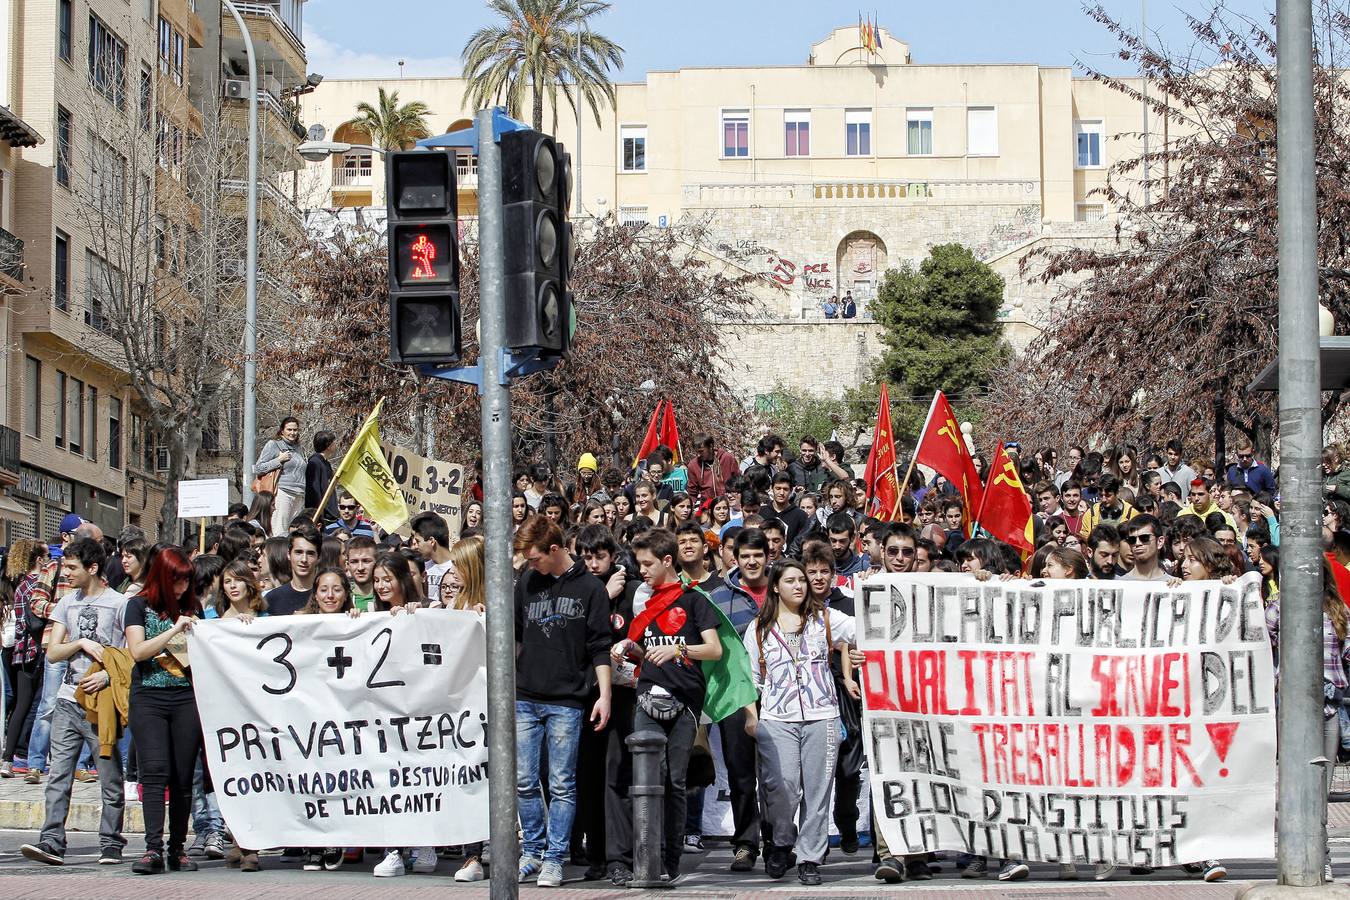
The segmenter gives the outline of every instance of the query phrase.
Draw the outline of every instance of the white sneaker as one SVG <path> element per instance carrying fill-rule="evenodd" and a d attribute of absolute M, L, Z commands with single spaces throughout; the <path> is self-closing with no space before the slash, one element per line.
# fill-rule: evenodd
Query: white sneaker
<path fill-rule="evenodd" d="M 1099 881 L 1105 881 L 1110 879 L 1115 872 L 1117 867 L 1111 864 L 1100 863 L 1095 865 L 1094 880 Z"/>
<path fill-rule="evenodd" d="M 456 873 L 454 877 L 454 881 L 464 883 L 482 881 L 485 877 L 482 863 L 476 857 L 470 857 Z"/>
<path fill-rule="evenodd" d="M 563 883 L 563 869 L 560 863 L 553 861 L 544 861 L 536 881 L 537 887 L 560 887 Z"/>
<path fill-rule="evenodd" d="M 391 877 L 402 876 L 406 874 L 406 870 L 401 851 L 397 849 L 391 849 L 386 852 L 384 859 L 374 867 L 373 874 L 377 877 Z"/>
<path fill-rule="evenodd" d="M 434 847 L 427 846 L 416 848 L 411 852 L 412 864 L 412 872 L 419 874 L 426 874 L 435 872 L 438 864 L 438 857 Z"/>

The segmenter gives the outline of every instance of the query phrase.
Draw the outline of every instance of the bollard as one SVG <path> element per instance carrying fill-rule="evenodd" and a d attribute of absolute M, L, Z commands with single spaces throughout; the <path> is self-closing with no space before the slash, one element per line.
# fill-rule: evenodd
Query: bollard
<path fill-rule="evenodd" d="M 662 763 L 667 740 L 665 735 L 656 731 L 646 731 L 633 734 L 625 739 L 632 758 L 632 778 L 630 788 L 634 842 L 634 878 L 629 884 L 630 888 L 653 889 L 672 887 L 669 883 L 661 879 L 662 867 L 665 780 L 662 774 Z"/>

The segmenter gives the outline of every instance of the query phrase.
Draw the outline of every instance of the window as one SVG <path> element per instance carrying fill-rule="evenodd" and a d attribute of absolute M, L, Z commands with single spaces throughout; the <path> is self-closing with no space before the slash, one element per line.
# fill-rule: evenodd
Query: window
<path fill-rule="evenodd" d="M 155 139 L 156 161 L 159 168 L 167 171 L 169 163 L 170 127 L 167 119 L 161 118 Z"/>
<path fill-rule="evenodd" d="M 53 300 L 55 308 L 62 311 L 69 311 L 69 236 L 58 230 L 55 237 L 55 246 L 54 250 L 55 266 L 53 288 Z"/>
<path fill-rule="evenodd" d="M 620 130 L 622 149 L 622 170 L 626 172 L 637 172 L 646 171 L 645 148 L 647 137 L 647 128 L 643 126 L 622 126 Z"/>
<path fill-rule="evenodd" d="M 624 225 L 644 225 L 649 224 L 649 216 L 648 207 L 644 206 L 620 206 L 618 209 L 618 216 L 619 224 Z"/>
<path fill-rule="evenodd" d="M 58 9 L 58 53 L 61 59 L 68 63 L 72 61 L 72 45 L 73 17 L 71 0 L 59 0 Z"/>
<path fill-rule="evenodd" d="M 170 63 L 172 52 L 172 28 L 169 22 L 161 16 L 158 21 L 158 52 L 160 73 L 167 77 L 170 71 Z"/>
<path fill-rule="evenodd" d="M 98 457 L 98 389 L 89 385 L 87 394 L 88 412 L 88 424 L 87 439 L 88 456 L 90 460 L 97 461 Z"/>
<path fill-rule="evenodd" d="M 108 429 L 108 462 L 110 468 L 116 470 L 121 468 L 122 462 L 122 437 L 121 430 L 122 404 L 120 399 L 110 397 L 109 402 Z"/>
<path fill-rule="evenodd" d="M 87 288 L 87 304 L 84 315 L 86 323 L 97 330 L 107 332 L 111 330 L 108 316 L 113 300 L 121 289 L 120 272 L 92 251 L 86 250 Z"/>
<path fill-rule="evenodd" d="M 973 107 L 967 109 L 967 154 L 973 156 L 998 156 L 998 130 L 996 110 L 992 107 Z"/>
<path fill-rule="evenodd" d="M 167 268 L 168 256 L 168 246 L 167 223 L 162 216 L 156 215 L 155 220 L 156 257 L 158 267 L 162 269 Z"/>
<path fill-rule="evenodd" d="M 848 156 L 870 156 L 872 152 L 871 145 L 871 137 L 872 109 L 854 109 L 846 111 L 846 151 Z"/>
<path fill-rule="evenodd" d="M 67 375 L 58 370 L 56 374 L 57 378 L 56 394 L 57 398 L 56 409 L 56 419 L 54 433 L 54 442 L 57 447 L 65 447 L 66 405 Z"/>
<path fill-rule="evenodd" d="M 174 30 L 172 37 L 173 48 L 172 65 L 172 73 L 174 82 L 179 86 L 183 86 L 184 72 L 184 38 L 181 32 Z"/>
<path fill-rule="evenodd" d="M 785 110 L 784 115 L 785 145 L 785 157 L 805 157 L 810 155 L 810 110 Z"/>
<path fill-rule="evenodd" d="M 78 378 L 67 377 L 67 387 L 66 402 L 68 406 L 66 413 L 66 423 L 69 429 L 67 436 L 67 447 L 70 452 L 78 454 L 82 452 L 83 447 L 85 403 L 85 383 Z"/>
<path fill-rule="evenodd" d="M 728 158 L 743 157 L 749 157 L 749 115 L 747 110 L 732 110 L 722 112 L 723 156 Z"/>
<path fill-rule="evenodd" d="M 142 131 L 150 131 L 153 123 L 153 75 L 150 66 L 146 64 L 142 64 L 140 76 L 139 117 L 139 124 Z"/>
<path fill-rule="evenodd" d="M 71 114 L 63 107 L 57 106 L 57 122 L 56 179 L 59 184 L 68 188 L 70 184 L 70 169 L 73 159 L 73 122 Z"/>
<path fill-rule="evenodd" d="M 1076 205 L 1076 221 L 1083 223 L 1093 223 L 1105 221 L 1105 216 L 1104 205 L 1100 203 L 1081 203 Z"/>
<path fill-rule="evenodd" d="M 1076 168 L 1094 168 L 1102 166 L 1102 148 L 1103 126 L 1102 120 L 1075 120 L 1076 157 Z"/>
<path fill-rule="evenodd" d="M 183 133 L 178 126 L 173 126 L 171 130 L 171 171 L 175 179 L 181 180 L 184 155 Z"/>
<path fill-rule="evenodd" d="M 99 210 L 105 214 L 120 216 L 123 212 L 125 196 L 126 159 L 111 145 L 90 131 L 89 135 L 90 149 L 89 161 L 90 171 L 89 180 L 90 192 Z"/>
<path fill-rule="evenodd" d="M 24 409 L 24 429 L 27 434 L 36 438 L 41 438 L 41 378 L 42 366 L 39 360 L 31 356 L 26 356 L 23 387 Z"/>
<path fill-rule="evenodd" d="M 907 128 L 907 154 L 912 155 L 933 155 L 933 108 L 913 108 L 906 111 Z"/>
<path fill-rule="evenodd" d="M 120 109 L 125 108 L 126 84 L 126 44 L 100 19 L 91 13 L 89 19 L 88 59 L 90 83 Z"/>

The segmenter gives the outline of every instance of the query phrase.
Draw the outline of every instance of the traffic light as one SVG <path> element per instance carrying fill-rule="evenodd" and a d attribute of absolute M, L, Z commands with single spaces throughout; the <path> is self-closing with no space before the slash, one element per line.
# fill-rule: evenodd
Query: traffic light
<path fill-rule="evenodd" d="M 552 137 L 532 130 L 504 132 L 500 139 L 502 174 L 503 231 L 505 249 L 506 345 L 513 349 L 537 349 L 547 356 L 560 356 L 568 350 L 571 333 L 572 305 L 567 283 L 572 252 L 572 234 L 567 212 L 570 199 L 570 159 Z"/>
<path fill-rule="evenodd" d="M 447 364 L 459 361 L 462 347 L 461 334 L 455 157 L 449 152 L 435 150 L 389 152 L 386 158 L 389 264 L 390 348 L 392 362 L 415 364 Z"/>

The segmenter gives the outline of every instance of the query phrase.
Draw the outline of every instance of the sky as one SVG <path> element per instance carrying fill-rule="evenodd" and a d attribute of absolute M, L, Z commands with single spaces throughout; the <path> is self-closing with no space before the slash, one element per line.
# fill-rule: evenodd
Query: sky
<path fill-rule="evenodd" d="M 693 66 L 804 65 L 810 46 L 838 26 L 856 25 L 858 10 L 844 4 L 815 0 L 612 0 L 612 8 L 595 19 L 595 27 L 625 48 L 625 66 L 616 81 L 641 81 L 647 71 Z M 958 10 L 947 3 L 912 2 L 873 6 L 877 24 L 908 44 L 915 63 L 1033 63 L 1050 66 L 1087 64 L 1112 74 L 1131 74 L 1114 55 L 1116 44 L 1104 28 L 1087 18 L 1078 0 L 967 0 Z M 493 20 L 483 0 L 308 0 L 303 15 L 310 70 L 331 78 L 398 78 L 401 58 L 404 78 L 458 75 L 460 53 L 470 33 Z M 1149 32 L 1155 45 L 1183 47 L 1190 43 L 1183 13 L 1199 14 L 1210 7 L 1204 0 L 1102 0 L 1110 13 L 1137 27 L 1145 3 Z M 1266 22 L 1275 0 L 1223 0 L 1230 12 Z"/>

